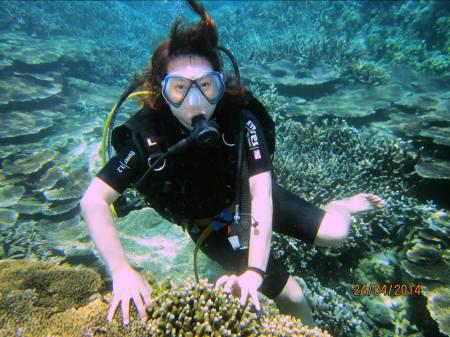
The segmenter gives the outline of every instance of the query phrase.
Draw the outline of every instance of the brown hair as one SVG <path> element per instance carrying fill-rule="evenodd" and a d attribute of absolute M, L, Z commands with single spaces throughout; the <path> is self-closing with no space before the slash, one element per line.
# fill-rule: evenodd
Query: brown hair
<path fill-rule="evenodd" d="M 144 69 L 141 79 L 143 82 L 142 89 L 150 91 L 151 93 L 142 97 L 141 102 L 145 107 L 152 109 L 159 109 L 165 105 L 161 92 L 161 82 L 167 72 L 167 68 L 171 59 L 178 56 L 192 54 L 206 58 L 211 64 L 215 71 L 223 71 L 222 66 L 222 60 L 218 50 L 218 32 L 213 20 L 212 20 L 203 6 L 194 0 L 188 0 L 189 5 L 202 19 L 194 25 L 188 26 L 185 21 L 179 18 L 172 25 L 170 37 L 163 41 L 155 50 L 152 56 L 150 64 Z M 221 101 L 220 106 L 231 104 L 236 105 L 240 105 L 244 97 L 244 88 L 240 85 L 235 88 L 226 88 L 225 93 Z"/>

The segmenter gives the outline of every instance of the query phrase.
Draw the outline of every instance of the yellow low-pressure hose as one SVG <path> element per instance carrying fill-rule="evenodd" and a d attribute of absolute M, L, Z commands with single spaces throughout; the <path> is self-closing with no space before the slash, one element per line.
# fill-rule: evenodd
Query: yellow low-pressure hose
<path fill-rule="evenodd" d="M 213 231 L 211 225 L 208 225 L 203 231 L 197 241 L 195 247 L 193 255 L 193 265 L 195 278 L 197 283 L 199 282 L 198 268 L 197 263 L 197 254 L 199 249 L 203 242 Z"/>
<path fill-rule="evenodd" d="M 108 131 L 111 124 L 112 116 L 113 118 L 114 113 L 118 106 L 118 104 L 115 104 L 115 105 L 108 115 L 104 126 L 101 144 L 100 150 L 100 154 L 103 167 L 106 164 L 107 160 L 106 156 L 107 136 Z"/>
<path fill-rule="evenodd" d="M 106 164 L 107 160 L 106 155 L 107 139 L 108 131 L 110 127 L 112 119 L 116 110 L 118 109 L 120 103 L 116 103 L 113 108 L 109 113 L 104 126 L 101 144 L 100 153 L 101 158 L 103 167 Z M 141 96 L 152 93 L 152 91 L 139 91 L 131 93 L 129 96 L 127 96 L 126 100 L 137 96 Z"/>
<path fill-rule="evenodd" d="M 109 129 L 110 129 L 112 120 L 115 114 L 117 109 L 121 107 L 121 102 L 117 102 L 109 113 L 104 126 L 103 131 L 102 139 L 100 149 L 100 156 L 103 167 L 109 158 L 107 160 L 107 146 L 108 146 L 107 142 Z M 126 100 L 134 97 L 139 96 L 147 95 L 153 93 L 150 91 L 138 91 L 134 92 L 127 96 Z M 113 204 L 111 204 L 111 208 L 113 216 L 117 218 L 117 213 Z"/>

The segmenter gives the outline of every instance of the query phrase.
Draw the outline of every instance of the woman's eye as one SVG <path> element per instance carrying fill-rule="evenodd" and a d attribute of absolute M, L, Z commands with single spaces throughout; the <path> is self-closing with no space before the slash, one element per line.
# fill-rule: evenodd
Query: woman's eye
<path fill-rule="evenodd" d="M 201 83 L 201 87 L 206 89 L 207 88 L 211 85 L 210 84 L 209 82 L 203 82 L 205 83 Z"/>

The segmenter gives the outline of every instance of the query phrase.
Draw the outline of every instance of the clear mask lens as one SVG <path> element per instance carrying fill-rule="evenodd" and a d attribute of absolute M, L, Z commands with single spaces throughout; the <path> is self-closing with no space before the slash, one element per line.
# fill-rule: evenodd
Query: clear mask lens
<path fill-rule="evenodd" d="M 223 75 L 218 72 L 211 72 L 197 79 L 193 80 L 179 76 L 174 76 L 168 75 L 164 78 L 162 91 L 163 95 L 168 102 L 177 107 L 181 105 L 185 98 L 188 94 L 192 86 L 196 86 L 207 100 L 211 104 L 215 104 L 222 96 L 224 92 L 224 86 Z"/>

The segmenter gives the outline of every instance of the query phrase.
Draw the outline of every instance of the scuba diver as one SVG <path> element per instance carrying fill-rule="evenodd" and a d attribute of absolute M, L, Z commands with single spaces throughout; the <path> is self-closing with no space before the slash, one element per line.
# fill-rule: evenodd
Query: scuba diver
<path fill-rule="evenodd" d="M 384 207 L 384 200 L 373 194 L 358 194 L 347 199 L 333 201 L 321 208 L 312 205 L 277 184 L 272 167 L 272 156 L 275 144 L 273 123 L 263 105 L 241 86 L 237 65 L 231 53 L 218 44 L 218 32 L 214 23 L 202 5 L 193 0 L 188 0 L 189 5 L 202 19 L 191 26 L 178 19 L 172 26 L 170 36 L 157 47 L 148 66 L 122 96 L 121 102 L 138 88 L 144 93 L 140 98 L 143 107 L 124 124 L 114 129 L 110 136 L 116 153 L 100 170 L 87 189 L 81 201 L 82 214 L 94 242 L 111 273 L 113 285 L 113 297 L 107 317 L 111 321 L 120 305 L 124 325 L 129 323 L 130 302 L 134 303 L 141 319 L 145 321 L 152 304 L 151 298 L 152 288 L 146 280 L 130 266 L 116 231 L 111 206 L 117 206 L 127 188 L 131 187 L 144 196 L 146 203 L 171 222 L 182 226 L 206 256 L 220 264 L 229 273 L 216 280 L 216 288 L 229 293 L 240 294 L 241 303 L 245 305 L 248 296 L 259 311 L 258 291 L 274 300 L 281 313 L 297 316 L 305 325 L 314 326 L 312 313 L 301 288 L 282 263 L 271 254 L 272 230 L 320 246 L 337 246 L 347 238 L 353 214 Z M 234 75 L 225 74 L 222 55 L 226 55 L 234 65 Z"/>

